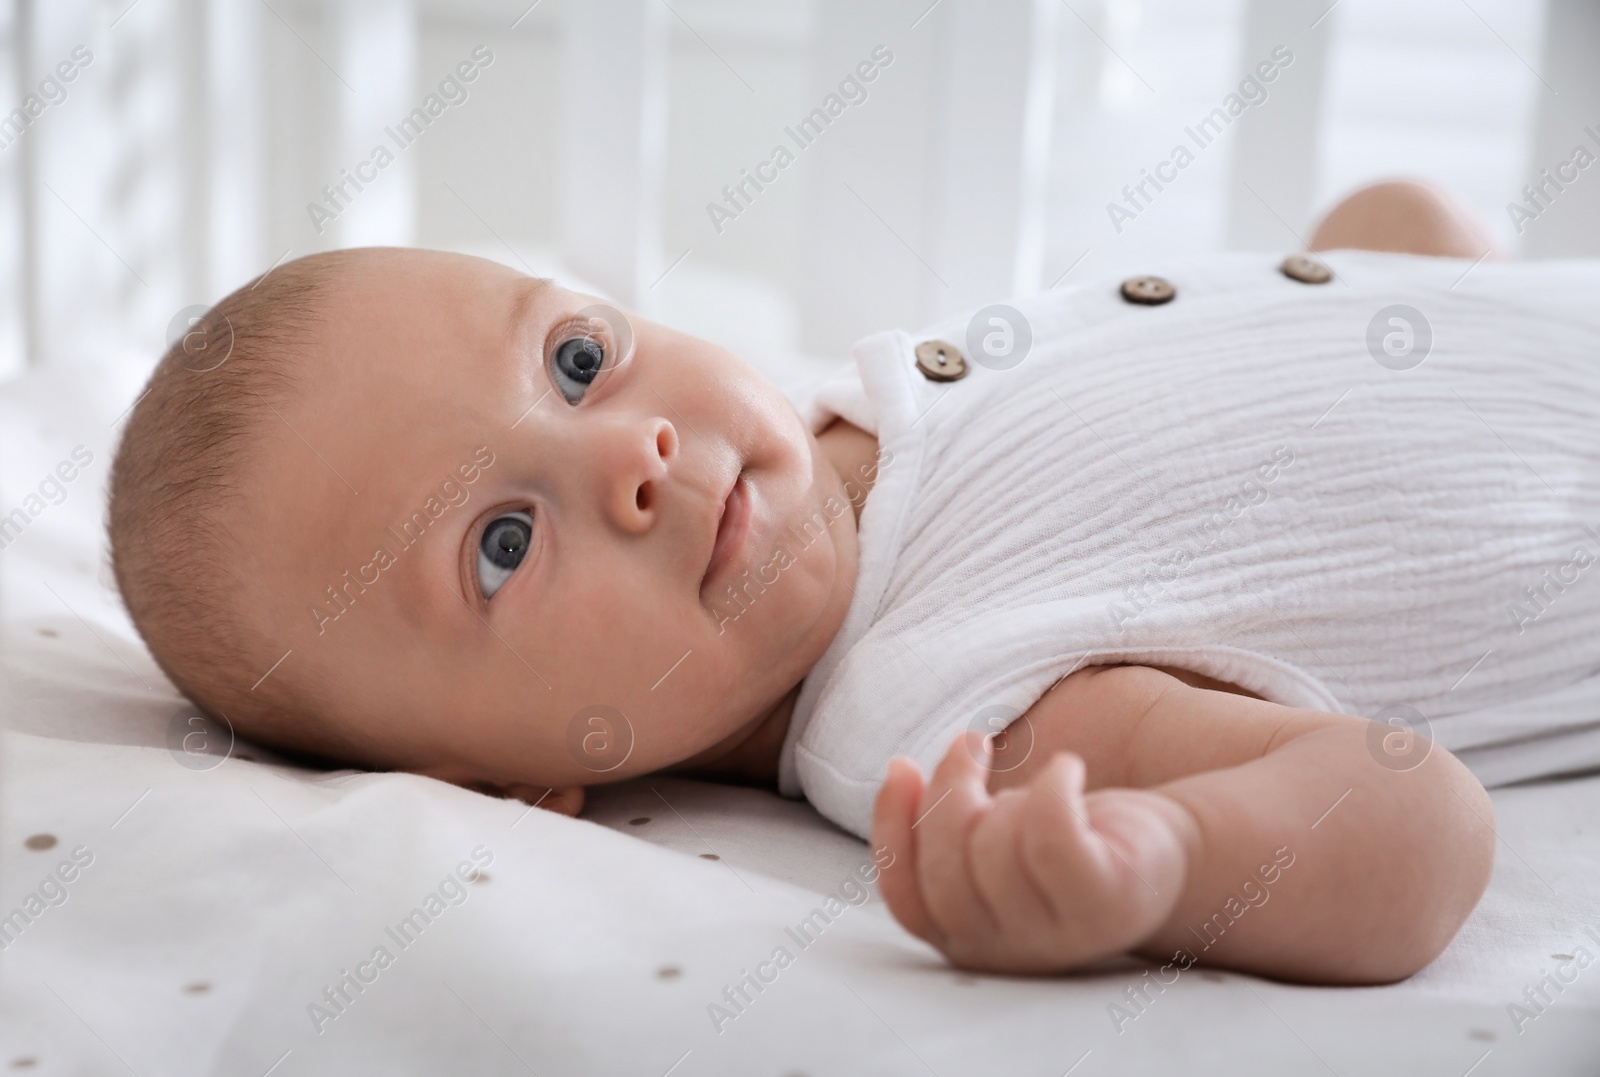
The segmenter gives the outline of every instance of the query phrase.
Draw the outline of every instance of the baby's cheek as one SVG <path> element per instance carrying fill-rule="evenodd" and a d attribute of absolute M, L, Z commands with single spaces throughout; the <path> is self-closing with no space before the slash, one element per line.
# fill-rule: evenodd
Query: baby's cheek
<path fill-rule="evenodd" d="M 824 612 L 840 583 L 839 528 L 853 525 L 853 519 L 835 521 L 824 533 L 786 543 L 757 572 L 764 583 L 770 580 L 768 595 L 774 599 L 774 613 L 798 635 L 804 632 Z"/>

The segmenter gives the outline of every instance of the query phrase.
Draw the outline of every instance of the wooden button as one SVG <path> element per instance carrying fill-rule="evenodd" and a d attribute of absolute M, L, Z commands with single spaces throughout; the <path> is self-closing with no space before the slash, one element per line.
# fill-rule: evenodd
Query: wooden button
<path fill-rule="evenodd" d="M 1291 279 L 1308 284 L 1322 284 L 1332 280 L 1332 272 L 1323 262 L 1307 254 L 1294 254 L 1287 257 L 1280 267 L 1283 274 Z"/>
<path fill-rule="evenodd" d="M 915 349 L 916 363 L 919 370 L 930 380 L 944 382 L 959 380 L 968 373 L 968 366 L 960 351 L 953 345 L 941 340 L 929 340 L 918 344 Z"/>
<path fill-rule="evenodd" d="M 1160 305 L 1172 300 L 1176 294 L 1175 287 L 1163 278 L 1152 276 L 1142 276 L 1128 279 L 1122 282 L 1120 290 L 1123 298 L 1129 302 L 1142 305 Z"/>

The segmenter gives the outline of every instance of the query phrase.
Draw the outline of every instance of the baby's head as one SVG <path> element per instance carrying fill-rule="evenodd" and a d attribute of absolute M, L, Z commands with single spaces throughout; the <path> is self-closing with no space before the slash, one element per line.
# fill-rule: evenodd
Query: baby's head
<path fill-rule="evenodd" d="M 841 499 L 844 484 L 794 410 L 771 384 L 725 350 L 481 259 L 430 251 L 363 248 L 290 261 L 224 299 L 164 357 L 130 416 L 112 474 L 109 519 L 114 569 L 128 609 L 161 667 L 192 700 L 256 742 L 340 763 L 413 771 L 517 795 L 625 778 L 712 756 L 737 741 L 806 674 L 838 629 L 852 594 L 857 552 L 850 513 L 821 528 L 821 505 Z M 582 796 L 565 791 L 551 801 L 574 811 Z"/>

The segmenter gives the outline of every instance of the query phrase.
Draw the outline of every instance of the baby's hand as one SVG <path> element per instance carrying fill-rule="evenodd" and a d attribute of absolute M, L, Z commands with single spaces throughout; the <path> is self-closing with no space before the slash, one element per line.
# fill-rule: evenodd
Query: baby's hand
<path fill-rule="evenodd" d="M 991 751 L 987 737 L 966 732 L 951 745 L 926 790 L 918 767 L 903 756 L 892 759 L 874 811 L 873 848 L 889 847 L 895 858 L 880 876 L 880 889 L 891 911 L 906 929 L 936 947 L 958 966 L 1000 972 L 1059 972 L 1138 946 L 1165 922 L 1182 893 L 1188 859 L 1184 835 L 1193 829 L 1192 818 L 1175 801 L 1159 794 L 1129 789 L 1107 789 L 1084 794 L 1085 765 L 1078 755 L 1061 751 L 1025 786 L 990 795 L 986 787 Z"/>

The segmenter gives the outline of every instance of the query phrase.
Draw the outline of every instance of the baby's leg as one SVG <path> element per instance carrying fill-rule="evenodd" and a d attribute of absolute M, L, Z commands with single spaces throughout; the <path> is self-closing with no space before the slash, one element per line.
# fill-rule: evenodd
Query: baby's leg
<path fill-rule="evenodd" d="M 1493 242 L 1480 220 L 1443 193 L 1422 183 L 1390 180 L 1360 188 L 1333 207 L 1317 226 L 1310 243 L 1311 250 L 1351 248 L 1476 259 L 1493 250 Z"/>

